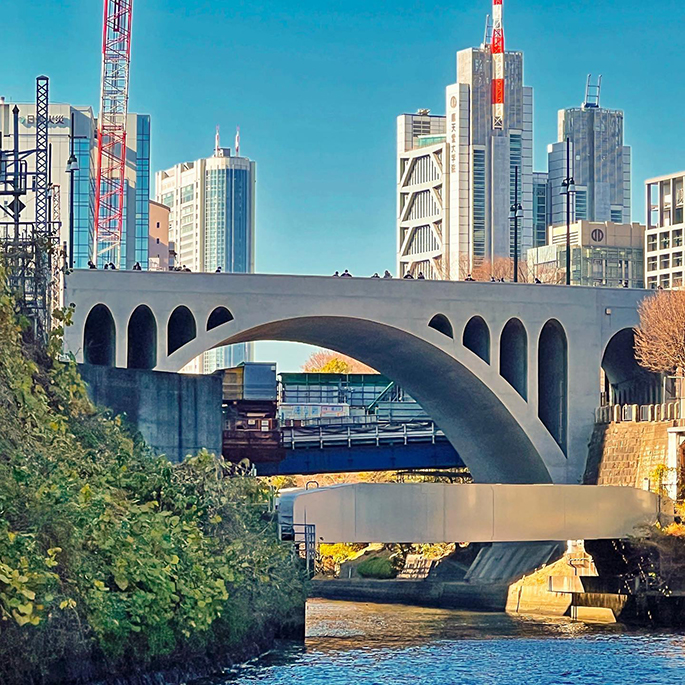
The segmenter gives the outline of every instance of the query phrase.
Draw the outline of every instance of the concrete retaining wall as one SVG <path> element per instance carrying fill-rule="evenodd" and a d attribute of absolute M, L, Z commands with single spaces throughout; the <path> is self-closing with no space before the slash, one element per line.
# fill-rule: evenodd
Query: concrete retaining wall
<path fill-rule="evenodd" d="M 90 399 L 99 406 L 106 407 L 118 414 L 123 414 L 140 432 L 153 451 L 158 454 L 165 454 L 170 460 L 178 462 L 204 448 L 216 454 L 221 454 L 222 430 L 222 380 L 220 375 L 192 375 L 80 364 L 79 370 L 87 385 Z"/>
<path fill-rule="evenodd" d="M 310 596 L 334 600 L 386 603 L 398 603 L 419 606 L 430 606 L 451 609 L 462 609 L 476 611 L 504 611 L 507 599 L 507 584 L 476 585 L 463 582 L 444 582 L 424 580 L 354 580 L 333 579 L 329 580 L 312 580 L 311 585 Z"/>

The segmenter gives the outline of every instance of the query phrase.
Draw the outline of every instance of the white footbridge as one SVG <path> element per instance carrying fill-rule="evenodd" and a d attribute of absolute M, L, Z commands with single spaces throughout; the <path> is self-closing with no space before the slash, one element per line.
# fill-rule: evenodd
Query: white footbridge
<path fill-rule="evenodd" d="M 282 492 L 278 503 L 279 523 L 283 539 L 305 526 L 313 531 L 317 543 L 358 543 L 525 542 L 576 540 L 617 539 L 629 537 L 645 526 L 673 521 L 673 506 L 671 501 L 648 491 L 627 487 L 576 485 L 445 484 L 433 483 L 391 484 L 360 483 Z"/>

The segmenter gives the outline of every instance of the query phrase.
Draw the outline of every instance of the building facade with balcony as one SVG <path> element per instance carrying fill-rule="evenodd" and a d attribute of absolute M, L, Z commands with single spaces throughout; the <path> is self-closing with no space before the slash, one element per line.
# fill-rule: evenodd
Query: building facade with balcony
<path fill-rule="evenodd" d="M 683 288 L 683 232 L 685 228 L 683 212 L 683 192 L 685 177 L 685 171 L 646 180 L 646 208 L 645 261 L 646 285 L 649 288 Z"/>

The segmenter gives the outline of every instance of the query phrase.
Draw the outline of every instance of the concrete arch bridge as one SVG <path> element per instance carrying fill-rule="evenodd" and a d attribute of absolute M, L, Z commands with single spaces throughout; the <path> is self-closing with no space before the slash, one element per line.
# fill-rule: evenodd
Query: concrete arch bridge
<path fill-rule="evenodd" d="M 203 352 L 222 345 L 259 340 L 297 341 L 336 350 L 361 360 L 404 386 L 440 426 L 478 482 L 527 483 L 578 483 L 582 477 L 599 394 L 600 368 L 604 368 L 613 396 L 624 401 L 644 401 L 659 388 L 657 379 L 639 370 L 634 360 L 632 328 L 638 323 L 637 306 L 647 291 L 506 283 L 450 282 L 304 276 L 76 270 L 66 278 L 66 302 L 76 304 L 73 326 L 67 329 L 65 343 L 79 362 L 175 372 Z"/>

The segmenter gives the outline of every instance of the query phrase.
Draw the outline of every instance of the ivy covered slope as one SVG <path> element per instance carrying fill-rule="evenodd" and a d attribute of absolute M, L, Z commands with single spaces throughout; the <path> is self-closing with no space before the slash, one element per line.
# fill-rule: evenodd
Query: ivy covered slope
<path fill-rule="evenodd" d="M 0 683 L 13 684 L 74 682 L 178 664 L 208 663 L 268 637 L 303 618 L 304 591 L 302 573 L 288 547 L 279 543 L 267 505 L 268 493 L 254 478 L 230 477 L 228 464 L 204 452 L 177 466 L 150 455 L 144 444 L 115 420 L 97 411 L 88 400 L 75 364 L 54 362 L 59 345 L 59 330 L 48 351 L 25 342 L 12 298 L 4 291 L 0 296 Z"/>

